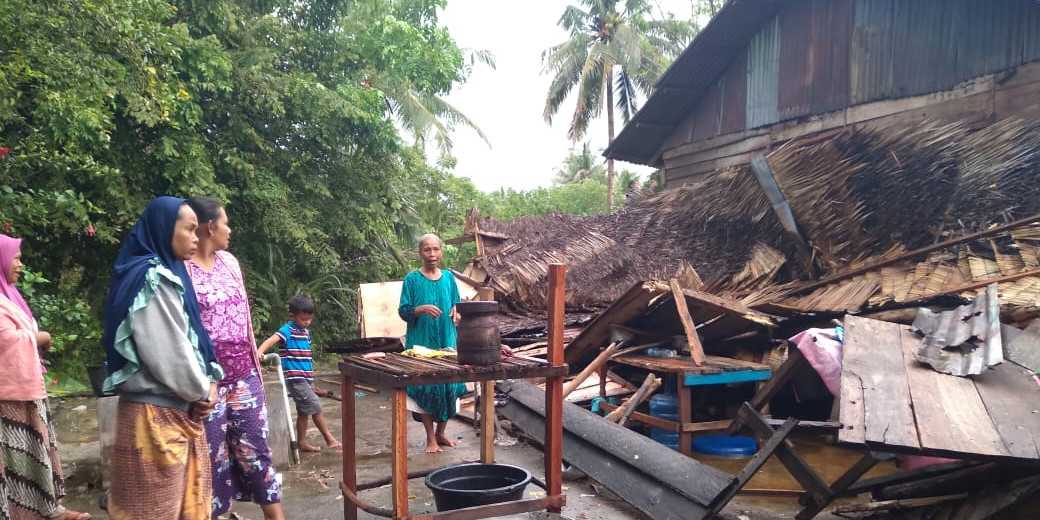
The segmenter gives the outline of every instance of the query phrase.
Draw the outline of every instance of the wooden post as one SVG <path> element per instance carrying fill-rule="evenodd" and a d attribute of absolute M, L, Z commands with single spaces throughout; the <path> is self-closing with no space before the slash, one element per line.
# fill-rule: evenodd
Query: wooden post
<path fill-rule="evenodd" d="M 342 451 L 343 481 L 344 487 L 356 496 L 358 492 L 356 466 L 356 401 L 354 386 L 354 379 L 341 372 L 341 390 L 342 394 L 341 409 L 341 441 L 343 445 Z M 357 520 L 357 506 L 350 500 L 344 498 L 344 520 Z"/>
<path fill-rule="evenodd" d="M 705 360 L 705 356 L 694 324 L 686 303 L 685 295 L 675 278 L 670 279 L 670 286 L 677 309 L 679 317 L 685 331 L 691 356 L 694 362 L 698 366 L 702 366 Z"/>
<path fill-rule="evenodd" d="M 490 464 L 495 462 L 494 451 L 494 443 L 496 432 L 496 414 L 494 406 L 495 381 L 493 380 L 476 383 L 480 386 L 480 399 L 479 403 L 480 419 L 481 450 L 480 459 L 482 463 Z"/>
<path fill-rule="evenodd" d="M 546 416 L 545 427 L 545 460 L 546 491 L 549 496 L 562 495 L 562 444 L 563 422 L 562 414 L 563 394 L 563 377 L 550 377 L 546 380 L 545 403 Z M 563 342 L 566 266 L 562 264 L 550 264 L 548 275 L 548 318 L 547 331 L 548 335 L 547 360 L 551 366 L 564 366 L 564 346 Z M 549 512 L 556 513 L 562 512 L 562 507 L 555 506 L 548 508 Z"/>
<path fill-rule="evenodd" d="M 392 458 L 391 476 L 393 481 L 392 488 L 392 501 L 395 518 L 409 518 L 408 499 L 407 451 L 407 417 L 406 392 L 405 388 L 394 388 L 392 392 L 392 442 L 391 446 Z"/>
<path fill-rule="evenodd" d="M 479 396 L 480 433 L 481 437 L 481 450 L 480 461 L 487 464 L 494 463 L 494 442 L 496 435 L 496 427 L 497 419 L 494 407 L 495 381 L 491 380 L 477 383 L 480 387 Z M 478 287 L 477 301 L 494 301 L 494 290 L 489 287 Z"/>

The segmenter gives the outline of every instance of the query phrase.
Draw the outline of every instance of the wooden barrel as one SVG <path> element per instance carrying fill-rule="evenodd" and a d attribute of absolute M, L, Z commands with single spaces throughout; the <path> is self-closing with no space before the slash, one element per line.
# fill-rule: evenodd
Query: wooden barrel
<path fill-rule="evenodd" d="M 456 308 L 462 318 L 457 326 L 457 344 L 458 360 L 459 364 L 478 365 L 488 365 L 495 364 L 501 361 L 501 345 L 500 334 L 495 318 L 498 312 L 498 304 L 494 301 L 466 301 L 456 304 Z"/>

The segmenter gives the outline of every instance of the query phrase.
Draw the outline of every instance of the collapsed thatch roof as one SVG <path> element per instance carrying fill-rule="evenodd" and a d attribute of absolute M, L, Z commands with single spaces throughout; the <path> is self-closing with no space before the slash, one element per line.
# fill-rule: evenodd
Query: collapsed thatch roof
<path fill-rule="evenodd" d="M 816 136 L 790 142 L 771 152 L 766 159 L 811 251 L 818 270 L 828 275 L 933 243 L 953 234 L 965 233 L 1040 212 L 1040 148 L 1040 122 L 1011 119 L 975 132 L 961 124 L 869 129 L 847 129 L 831 136 Z M 580 217 L 561 215 L 519 218 L 504 223 L 482 218 L 479 228 L 509 238 L 484 241 L 484 255 L 477 259 L 498 294 L 516 309 L 542 313 L 545 303 L 546 264 L 559 261 L 568 265 L 567 306 L 571 309 L 600 310 L 638 281 L 671 278 L 685 261 L 692 265 L 712 290 L 736 293 L 807 277 L 805 267 L 788 261 L 797 251 L 748 166 L 728 168 L 704 181 L 633 200 L 615 214 Z M 998 262 L 999 246 L 984 251 L 975 246 L 974 254 Z M 1035 256 L 1020 260 L 1025 265 L 1036 261 Z M 863 289 L 865 302 L 875 293 Z"/>

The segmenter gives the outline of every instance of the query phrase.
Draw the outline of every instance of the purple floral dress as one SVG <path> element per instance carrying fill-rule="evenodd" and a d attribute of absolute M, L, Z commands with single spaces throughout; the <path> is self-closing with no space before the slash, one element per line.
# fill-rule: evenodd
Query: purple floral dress
<path fill-rule="evenodd" d="M 215 347 L 218 361 L 226 374 L 218 386 L 218 402 L 205 422 L 213 473 L 213 517 L 229 512 L 233 500 L 252 501 L 262 505 L 280 502 L 280 489 L 267 440 L 268 432 L 266 401 L 255 358 L 255 343 L 252 333 L 248 300 L 237 260 L 230 253 L 217 252 L 214 270 L 208 272 L 189 260 L 187 264 L 198 299 L 203 323 Z"/>

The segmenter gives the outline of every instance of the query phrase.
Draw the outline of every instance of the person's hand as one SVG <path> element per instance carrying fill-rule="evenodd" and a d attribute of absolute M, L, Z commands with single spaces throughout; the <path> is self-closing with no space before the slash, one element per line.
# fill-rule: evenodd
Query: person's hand
<path fill-rule="evenodd" d="M 429 304 L 424 304 L 416 308 L 416 314 L 425 314 L 435 319 L 440 317 L 442 313 L 441 309 L 435 305 Z"/>
<path fill-rule="evenodd" d="M 216 383 L 211 383 L 207 399 L 198 401 L 192 403 L 189 409 L 189 413 L 192 420 L 197 421 L 201 421 L 206 418 L 215 406 L 217 402 L 217 387 Z"/>
<path fill-rule="evenodd" d="M 456 307 L 452 307 L 451 312 L 451 318 L 455 326 L 456 324 L 456 327 L 461 320 L 461 314 L 458 312 Z"/>
<path fill-rule="evenodd" d="M 52 343 L 52 337 L 48 332 L 44 331 L 38 331 L 35 333 L 36 339 L 38 352 L 42 355 L 50 350 Z"/>

